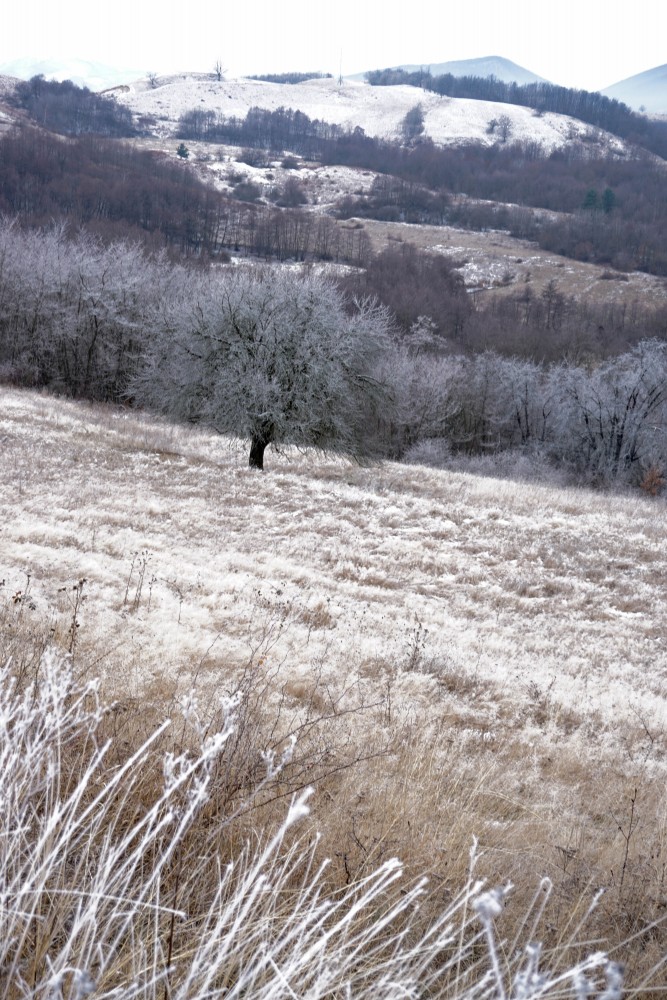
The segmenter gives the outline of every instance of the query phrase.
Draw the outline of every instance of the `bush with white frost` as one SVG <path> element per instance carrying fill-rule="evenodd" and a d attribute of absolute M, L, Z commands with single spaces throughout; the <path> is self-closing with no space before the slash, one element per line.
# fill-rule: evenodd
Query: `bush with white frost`
<path fill-rule="evenodd" d="M 126 748 L 103 736 L 105 712 L 95 683 L 77 685 L 66 663 L 47 656 L 37 679 L 20 690 L 7 667 L 0 678 L 0 798 L 3 829 L 0 841 L 0 996 L 8 998 L 202 998 L 385 998 L 438 996 L 467 998 L 600 997 L 611 1000 L 621 996 L 622 972 L 599 951 L 570 966 L 556 953 L 544 957 L 533 940 L 548 897 L 548 881 L 541 885 L 516 941 L 501 942 L 496 933 L 509 889 L 487 890 L 473 878 L 474 851 L 469 881 L 434 922 L 424 924 L 419 907 L 425 883 L 406 884 L 399 861 L 390 860 L 368 876 L 337 892 L 327 888 L 325 863 L 316 862 L 317 842 L 300 838 L 294 829 L 307 813 L 308 791 L 293 801 L 285 820 L 273 834 L 257 835 L 226 857 L 219 834 L 239 818 L 211 813 L 215 771 L 235 726 L 233 701 L 223 704 L 222 726 L 214 733 L 200 720 L 194 700 L 183 704 L 184 720 L 192 736 L 190 745 L 166 754 L 156 749 L 169 723 L 164 722 L 135 747 Z M 282 760 L 266 759 L 268 782 L 289 764 L 289 748 Z M 198 826 L 208 832 L 208 839 L 190 839 Z"/>
<path fill-rule="evenodd" d="M 667 343 L 655 339 L 639 342 L 630 352 L 602 363 L 590 372 L 571 364 L 564 364 L 553 369 L 550 377 L 555 415 L 553 439 L 555 451 L 578 467 L 603 479 L 638 478 L 652 463 L 664 468 L 667 458 Z"/>

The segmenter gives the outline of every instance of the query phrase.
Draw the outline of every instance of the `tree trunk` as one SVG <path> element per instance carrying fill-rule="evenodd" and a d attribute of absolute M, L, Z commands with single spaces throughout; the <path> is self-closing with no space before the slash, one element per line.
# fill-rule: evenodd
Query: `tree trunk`
<path fill-rule="evenodd" d="M 256 436 L 252 436 L 249 460 L 249 467 L 254 469 L 263 470 L 263 460 L 265 448 L 269 442 L 262 437 Z"/>

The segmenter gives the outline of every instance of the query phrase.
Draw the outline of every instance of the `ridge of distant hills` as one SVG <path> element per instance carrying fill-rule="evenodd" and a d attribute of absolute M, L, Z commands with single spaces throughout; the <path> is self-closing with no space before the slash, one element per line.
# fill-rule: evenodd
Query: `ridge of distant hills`
<path fill-rule="evenodd" d="M 0 74 L 26 80 L 38 75 L 61 82 L 68 79 L 78 86 L 97 91 L 132 82 L 145 75 L 140 69 L 120 69 L 96 62 L 77 58 L 67 59 L 48 58 L 44 59 L 36 59 L 29 57 L 25 57 L 0 64 Z"/>
<path fill-rule="evenodd" d="M 0 74 L 26 79 L 38 74 L 61 81 L 68 79 L 80 86 L 85 86 L 92 90 L 101 90 L 141 80 L 147 73 L 140 70 L 120 70 L 104 64 L 77 58 L 62 60 L 24 57 L 0 64 Z M 523 84 L 547 82 L 545 78 L 501 56 L 491 55 L 483 57 L 432 64 L 402 64 L 397 67 L 412 73 L 422 68 L 434 75 L 472 76 L 483 77 L 493 76 L 504 82 Z M 635 110 L 643 110 L 650 114 L 667 114 L 667 63 L 647 70 L 611 85 L 600 91 L 603 95 L 623 102 Z M 364 74 L 353 74 L 348 79 L 363 79 Z"/>
<path fill-rule="evenodd" d="M 400 67 L 408 72 L 414 72 L 422 68 L 430 70 L 433 76 L 450 74 L 456 77 L 467 76 L 487 77 L 492 76 L 506 83 L 516 82 L 522 84 L 547 82 L 546 79 L 504 57 L 493 55 L 479 58 L 445 62 L 437 64 L 423 65 L 405 64 Z"/>
<path fill-rule="evenodd" d="M 193 109 L 243 118 L 252 107 L 274 111 L 287 106 L 298 110 L 310 118 L 351 130 L 359 127 L 369 136 L 394 142 L 401 141 L 404 118 L 418 101 L 423 114 L 423 136 L 442 146 L 469 144 L 490 146 L 500 141 L 489 124 L 503 114 L 506 118 L 512 139 L 521 142 L 536 142 L 550 150 L 578 142 L 592 142 L 593 134 L 590 125 L 578 119 L 549 112 L 537 116 L 532 108 L 469 98 L 458 98 L 445 101 L 437 94 L 408 86 L 370 87 L 357 80 L 314 79 L 293 85 L 279 84 L 242 78 L 216 82 L 210 74 L 181 74 L 159 78 L 153 88 L 145 80 L 134 84 L 118 98 L 139 119 L 151 122 L 152 133 L 163 138 L 178 135 L 182 116 Z M 594 137 L 597 148 L 624 153 L 624 140 L 596 129 Z"/>

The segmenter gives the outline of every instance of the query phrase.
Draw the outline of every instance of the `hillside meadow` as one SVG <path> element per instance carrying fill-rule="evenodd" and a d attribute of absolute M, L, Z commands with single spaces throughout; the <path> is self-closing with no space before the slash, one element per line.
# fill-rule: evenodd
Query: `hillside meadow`
<path fill-rule="evenodd" d="M 469 880 L 471 845 L 476 844 L 476 874 L 492 886 L 515 886 L 503 901 L 496 960 L 510 968 L 520 945 L 539 938 L 551 965 L 566 967 L 597 948 L 625 964 L 627 986 L 657 995 L 664 980 L 667 835 L 667 554 L 664 500 L 638 492 L 615 496 L 390 463 L 361 466 L 308 451 L 268 451 L 264 475 L 246 468 L 246 445 L 197 429 L 176 427 L 130 409 L 78 403 L 5 387 L 1 389 L 0 655 L 24 688 L 38 678 L 47 648 L 67 656 L 77 679 L 99 678 L 114 737 L 131 752 L 154 724 L 196 702 L 203 729 L 212 726 L 219 698 L 232 699 L 240 718 L 218 800 L 238 818 L 215 843 L 221 857 L 279 828 L 292 796 L 313 787 L 307 826 L 315 862 L 328 857 L 327 891 L 342 894 L 392 858 L 400 857 L 407 880 L 429 877 L 418 921 L 434 920 Z M 419 992 L 362 994 L 388 996 L 464 996 L 461 977 Z M 291 757 L 265 779 L 266 763 L 295 742 Z M 262 996 L 339 995 L 284 990 Z"/>

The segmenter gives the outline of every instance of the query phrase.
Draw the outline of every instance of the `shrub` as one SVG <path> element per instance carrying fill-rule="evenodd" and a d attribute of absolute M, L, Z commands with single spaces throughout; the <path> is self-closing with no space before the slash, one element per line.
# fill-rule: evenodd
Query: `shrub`
<path fill-rule="evenodd" d="M 256 184 L 251 181 L 243 180 L 236 184 L 233 190 L 233 194 L 236 199 L 246 202 L 256 202 L 261 196 L 261 188 Z"/>

